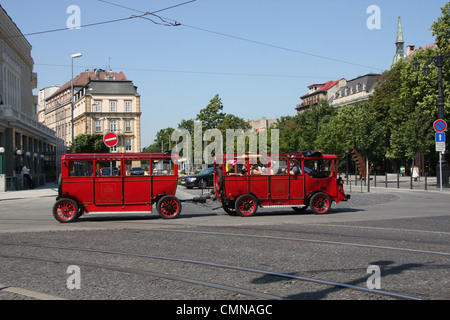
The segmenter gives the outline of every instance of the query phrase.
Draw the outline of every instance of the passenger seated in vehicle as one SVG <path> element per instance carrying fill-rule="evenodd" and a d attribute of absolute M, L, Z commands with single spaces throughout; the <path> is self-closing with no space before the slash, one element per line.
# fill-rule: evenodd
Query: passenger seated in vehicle
<path fill-rule="evenodd" d="M 297 175 L 301 174 L 301 169 L 300 167 L 297 159 L 291 159 L 290 162 L 290 174 L 293 175 Z"/>
<path fill-rule="evenodd" d="M 261 175 L 262 173 L 262 172 L 258 167 L 256 164 L 252 164 L 251 167 L 250 174 L 253 175 Z"/>
<path fill-rule="evenodd" d="M 235 173 L 235 166 L 237 162 L 236 160 L 228 160 L 226 164 L 226 174 L 229 175 L 237 175 L 237 173 Z"/>

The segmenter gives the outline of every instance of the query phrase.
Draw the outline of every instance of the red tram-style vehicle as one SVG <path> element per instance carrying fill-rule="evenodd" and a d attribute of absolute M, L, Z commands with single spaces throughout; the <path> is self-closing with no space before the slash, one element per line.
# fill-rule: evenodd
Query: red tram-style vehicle
<path fill-rule="evenodd" d="M 64 154 L 62 158 L 61 173 L 58 184 L 58 195 L 53 210 L 54 217 L 60 222 L 64 223 L 73 221 L 85 213 L 107 213 L 111 214 L 124 213 L 151 213 L 155 205 L 161 218 L 170 219 L 178 217 L 182 211 L 181 202 L 175 195 L 177 186 L 178 172 L 177 162 L 173 160 L 170 153 L 109 153 L 105 154 Z"/>
<path fill-rule="evenodd" d="M 315 214 L 324 214 L 329 212 L 333 201 L 337 203 L 348 200 L 350 196 L 345 194 L 343 187 L 343 180 L 337 176 L 338 168 L 338 159 L 336 155 L 324 155 L 317 151 L 304 151 L 300 152 L 261 155 L 257 154 L 227 154 L 215 156 L 215 164 L 214 185 L 216 197 L 221 203 L 224 210 L 230 214 L 237 214 L 243 216 L 251 216 L 255 214 L 258 208 L 291 207 L 296 211 L 302 211 L 310 207 Z"/>

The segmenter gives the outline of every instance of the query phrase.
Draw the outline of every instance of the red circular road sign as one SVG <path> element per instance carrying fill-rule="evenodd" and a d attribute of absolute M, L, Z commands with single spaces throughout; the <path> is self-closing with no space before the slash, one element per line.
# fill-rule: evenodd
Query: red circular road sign
<path fill-rule="evenodd" d="M 103 140 L 106 146 L 110 147 L 114 147 L 118 142 L 118 137 L 116 133 L 112 132 L 108 132 L 103 136 Z"/>
<path fill-rule="evenodd" d="M 446 131 L 447 128 L 447 124 L 445 120 L 439 119 L 434 122 L 433 126 L 436 132 L 440 133 Z"/>

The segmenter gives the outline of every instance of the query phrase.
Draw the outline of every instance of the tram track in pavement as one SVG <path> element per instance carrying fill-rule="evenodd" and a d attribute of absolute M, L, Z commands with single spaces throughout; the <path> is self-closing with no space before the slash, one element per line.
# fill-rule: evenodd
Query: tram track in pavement
<path fill-rule="evenodd" d="M 395 299 L 410 300 L 424 300 L 421 298 L 399 293 L 367 288 L 355 285 L 289 274 L 257 269 L 190 259 L 167 257 L 137 253 L 86 248 L 49 245 L 3 243 L 2 245 L 9 246 L 18 246 L 38 248 L 43 248 L 53 250 L 63 250 L 132 257 L 175 262 L 237 271 L 261 274 L 267 276 L 317 284 L 342 289 L 347 289 Z M 120 266 L 66 259 L 59 259 L 48 257 L 24 255 L 13 255 L 0 253 L 0 257 L 6 259 L 15 259 L 30 260 L 63 264 L 83 266 L 93 268 L 152 277 L 175 281 L 179 281 L 194 285 L 202 286 L 215 289 L 223 290 L 243 295 L 253 298 L 275 300 L 286 300 L 282 295 L 271 294 L 264 292 L 260 292 L 240 287 L 187 278 L 183 276 L 146 270 Z"/>

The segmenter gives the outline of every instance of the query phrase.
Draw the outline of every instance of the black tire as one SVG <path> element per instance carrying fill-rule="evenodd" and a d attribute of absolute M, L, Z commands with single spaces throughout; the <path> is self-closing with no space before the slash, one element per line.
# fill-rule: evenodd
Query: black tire
<path fill-rule="evenodd" d="M 199 180 L 197 185 L 198 187 L 198 188 L 202 189 L 206 189 L 207 187 L 207 181 L 203 179 Z"/>
<path fill-rule="evenodd" d="M 317 214 L 327 214 L 329 211 L 331 207 L 331 201 L 330 197 L 326 194 L 322 192 L 321 192 L 314 194 L 311 198 L 310 202 L 310 206 L 314 213 Z"/>
<path fill-rule="evenodd" d="M 252 216 L 256 213 L 258 208 L 258 204 L 256 199 L 253 195 L 249 194 L 244 194 L 246 195 L 242 195 L 236 200 L 235 205 L 235 209 L 237 214 L 241 216 L 246 217 Z"/>
<path fill-rule="evenodd" d="M 61 197 L 62 197 L 62 177 L 60 173 L 58 180 L 58 196 Z"/>
<path fill-rule="evenodd" d="M 178 218 L 181 213 L 182 208 L 181 203 L 177 197 L 169 195 L 166 195 L 159 200 L 157 204 L 157 209 L 160 216 L 164 219 L 173 219 Z"/>
<path fill-rule="evenodd" d="M 237 215 L 234 204 L 232 205 L 228 205 L 222 204 L 222 207 L 226 213 L 227 213 L 231 216 L 235 216 Z"/>
<path fill-rule="evenodd" d="M 79 207 L 75 200 L 70 199 L 62 198 L 64 199 L 60 199 L 54 204 L 53 209 L 53 215 L 58 222 L 63 223 L 67 223 L 75 221 L 80 215 L 79 212 Z"/>

